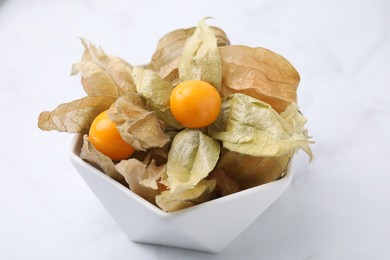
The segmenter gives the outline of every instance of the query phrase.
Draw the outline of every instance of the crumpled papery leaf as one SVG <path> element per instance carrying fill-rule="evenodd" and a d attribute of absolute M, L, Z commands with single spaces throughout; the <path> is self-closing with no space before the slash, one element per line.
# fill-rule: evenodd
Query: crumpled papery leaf
<path fill-rule="evenodd" d="M 200 80 L 205 81 L 211 84 L 219 91 L 221 87 L 221 61 L 216 38 L 213 30 L 205 23 L 205 18 L 199 22 L 199 24 L 194 33 L 187 41 L 182 52 L 178 69 L 179 71 L 179 76 L 181 81 L 188 80 Z"/>
<path fill-rule="evenodd" d="M 222 70 L 222 80 L 221 95 L 227 96 L 233 93 L 242 93 L 261 100 L 271 105 L 277 112 L 281 113 L 292 103 L 296 103 L 297 97 L 296 91 L 300 80 L 300 76 L 293 66 L 283 57 L 267 49 L 261 48 L 254 48 L 236 45 L 237 46 L 227 46 L 219 48 L 221 58 Z"/>
<path fill-rule="evenodd" d="M 83 145 L 81 149 L 80 157 L 85 160 L 95 165 L 101 169 L 105 174 L 119 182 L 124 183 L 124 177 L 116 170 L 115 165 L 111 159 L 99 151 L 89 142 L 88 137 L 89 136 L 85 135 L 83 137 Z"/>
<path fill-rule="evenodd" d="M 170 110 L 170 96 L 173 89 L 172 84 L 169 82 L 164 80 L 157 74 L 153 71 L 139 67 L 135 67 L 132 72 L 132 76 L 138 93 L 140 95 L 145 99 L 147 108 L 156 112 L 157 117 L 165 122 L 169 126 L 179 129 L 184 128 L 174 118 Z"/>
<path fill-rule="evenodd" d="M 306 130 L 302 131 L 301 127 L 304 123 L 304 117 L 290 116 L 287 121 L 275 111 L 270 105 L 259 100 L 243 94 L 234 94 L 225 98 L 223 101 L 220 115 L 214 123 L 209 127 L 210 135 L 214 138 L 223 142 L 223 147 L 231 151 L 254 156 L 281 156 L 302 147 L 308 147 L 309 142 Z M 299 108 L 295 105 L 289 108 L 289 115 L 298 115 L 295 112 Z"/>
<path fill-rule="evenodd" d="M 240 191 L 243 189 L 234 178 L 234 176 L 231 176 L 227 174 L 222 170 L 221 170 L 217 168 L 211 173 L 210 172 L 210 177 L 216 180 L 216 187 L 215 189 L 216 197 L 220 197 L 235 193 Z"/>
<path fill-rule="evenodd" d="M 41 113 L 38 119 L 38 127 L 43 130 L 56 130 L 61 132 L 78 133 L 87 132 L 94 118 L 103 111 L 108 109 L 116 99 L 113 97 L 104 96 L 88 97 L 90 96 L 67 103 L 61 104 L 51 112 L 45 111 Z"/>
<path fill-rule="evenodd" d="M 196 186 L 191 188 L 180 191 L 174 192 L 170 190 L 164 191 L 159 195 L 156 196 L 156 202 L 159 207 L 166 212 L 170 212 L 175 211 L 196 205 L 210 200 L 215 197 L 214 191 L 216 184 L 215 180 L 201 180 Z"/>
<path fill-rule="evenodd" d="M 166 170 L 166 165 L 157 166 L 153 160 L 149 165 L 144 164 L 136 159 L 129 159 L 127 160 L 123 160 L 116 165 L 116 169 L 125 179 L 128 184 L 130 189 L 138 195 L 149 201 L 149 202 L 156 205 L 155 199 L 157 195 L 161 193 L 163 187 L 158 185 L 158 181 Z"/>
<path fill-rule="evenodd" d="M 215 197 L 214 189 L 216 184 L 215 180 L 207 180 L 205 179 L 214 168 L 219 158 L 220 146 L 218 142 L 207 136 L 198 130 L 194 130 L 186 129 L 177 134 L 174 139 L 168 155 L 167 171 L 161 178 L 160 182 L 168 187 L 168 190 L 163 192 L 155 198 L 158 206 L 165 211 L 170 212 L 189 207 L 209 200 Z"/>
<path fill-rule="evenodd" d="M 155 165 L 162 165 L 167 163 L 168 157 L 169 147 L 169 143 L 164 146 L 165 147 L 149 149 L 145 154 L 146 155 L 142 158 L 137 158 L 145 164 L 148 165 L 153 161 L 157 164 Z"/>
<path fill-rule="evenodd" d="M 152 59 L 148 67 L 158 73 L 161 78 L 171 81 L 178 78 L 178 67 L 180 62 L 180 58 L 185 44 L 188 38 L 192 36 L 196 28 L 197 27 L 191 27 L 193 28 L 175 30 L 163 36 L 159 41 L 156 49 L 152 57 Z M 223 30 L 217 27 L 210 27 L 214 32 L 217 42 L 217 46 L 224 46 L 230 44 L 229 40 Z"/>
<path fill-rule="evenodd" d="M 200 130 L 185 129 L 177 134 L 174 139 L 168 155 L 167 172 L 169 187 L 172 192 L 182 192 L 182 191 L 196 186 L 198 182 L 207 177 L 209 173 L 213 170 L 218 160 L 220 151 L 220 144 L 215 140 L 204 134 Z"/>
<path fill-rule="evenodd" d="M 294 132 L 301 133 L 301 134 L 310 138 L 312 138 L 308 136 L 308 131 L 305 127 L 307 120 L 299 111 L 298 105 L 296 103 L 292 103 L 285 111 L 280 114 L 281 117 L 284 118 L 289 125 L 293 126 L 294 130 Z M 311 161 L 313 158 L 313 154 L 309 145 L 309 143 L 305 143 L 299 147 L 301 149 L 309 155 Z"/>
<path fill-rule="evenodd" d="M 164 133 L 155 112 L 146 109 L 140 97 L 137 93 L 129 93 L 118 98 L 108 111 L 108 116 L 116 125 L 123 139 L 137 150 L 145 151 L 150 148 L 159 147 L 163 147 L 170 139 L 168 135 Z"/>
<path fill-rule="evenodd" d="M 81 61 L 73 65 L 71 75 L 75 75 L 80 72 L 84 89 L 89 96 L 97 96 L 101 95 L 117 97 L 129 92 L 135 92 L 135 87 L 131 75 L 132 66 L 120 58 L 112 55 L 107 55 L 104 51 L 85 39 L 81 38 L 82 43 L 85 49 Z"/>
<path fill-rule="evenodd" d="M 210 177 L 217 179 L 217 189 L 220 196 L 224 196 L 246 189 L 274 181 L 280 178 L 285 172 L 293 154 L 293 151 L 287 153 L 281 156 L 275 157 L 260 157 L 252 156 L 230 151 L 226 149 L 223 149 L 219 160 L 215 170 L 213 172 Z"/>

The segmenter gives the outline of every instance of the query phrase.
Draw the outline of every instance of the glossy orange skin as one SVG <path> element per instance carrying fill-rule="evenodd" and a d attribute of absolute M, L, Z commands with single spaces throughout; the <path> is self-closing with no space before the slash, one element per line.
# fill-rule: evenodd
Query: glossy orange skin
<path fill-rule="evenodd" d="M 109 118 L 106 111 L 104 111 L 95 118 L 90 128 L 89 133 L 89 140 L 97 150 L 101 152 L 105 155 L 109 157 L 113 160 L 121 160 L 129 158 L 133 154 L 135 150 L 132 146 L 123 140 L 118 131 L 115 124 Z"/>
<path fill-rule="evenodd" d="M 175 119 L 184 126 L 190 128 L 201 128 L 210 125 L 217 118 L 220 113 L 221 107 L 221 98 L 217 90 L 210 84 L 204 81 L 196 80 L 188 80 L 177 85 L 173 90 L 170 97 L 170 109 Z"/>

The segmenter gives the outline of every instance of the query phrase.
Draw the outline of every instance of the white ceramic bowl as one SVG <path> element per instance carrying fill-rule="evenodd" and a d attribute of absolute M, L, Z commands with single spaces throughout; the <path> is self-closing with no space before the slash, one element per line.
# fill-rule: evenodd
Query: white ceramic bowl
<path fill-rule="evenodd" d="M 124 231 L 131 241 L 163 245 L 215 253 L 220 252 L 240 234 L 285 191 L 291 181 L 293 173 L 293 162 L 292 160 L 285 175 L 282 179 L 246 190 L 172 213 L 166 213 L 134 193 L 130 190 L 107 176 L 102 172 L 81 159 L 79 155 L 82 142 L 82 135 L 77 135 L 74 139 L 70 153 L 70 159 L 81 176 L 103 205 Z"/>

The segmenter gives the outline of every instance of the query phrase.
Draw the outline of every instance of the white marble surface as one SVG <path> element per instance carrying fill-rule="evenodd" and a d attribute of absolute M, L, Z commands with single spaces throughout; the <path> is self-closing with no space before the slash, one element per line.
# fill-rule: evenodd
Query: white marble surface
<path fill-rule="evenodd" d="M 0 246 L 0 259 L 390 259 L 390 105 L 389 96 L 390 40 L 390 2 L 386 0 L 276 1 L 255 0 L 225 1 L 91 1 L 56 1 L 0 0 Z M 69 77 L 71 64 L 79 59 L 82 49 L 77 37 L 83 36 L 104 47 L 106 52 L 118 55 L 135 64 L 147 61 L 152 53 L 159 37 L 173 29 L 195 25 L 199 19 L 206 16 L 216 17 L 210 23 L 224 28 L 233 43 L 267 47 L 283 55 L 295 65 L 302 77 L 299 92 L 301 109 L 309 119 L 308 127 L 316 142 L 314 146 L 315 160 L 307 166 L 301 167 L 288 190 L 236 240 L 220 254 L 216 255 L 130 242 L 90 191 L 70 164 L 67 154 L 71 136 L 54 132 L 42 132 L 37 129 L 37 117 L 40 111 L 54 108 L 57 104 L 81 97 L 83 93 L 78 77 Z"/>

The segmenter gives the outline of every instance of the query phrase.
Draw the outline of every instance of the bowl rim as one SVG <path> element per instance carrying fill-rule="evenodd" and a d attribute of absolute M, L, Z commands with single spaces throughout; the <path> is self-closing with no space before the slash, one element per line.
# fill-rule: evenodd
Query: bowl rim
<path fill-rule="evenodd" d="M 128 196 L 136 200 L 139 204 L 163 218 L 168 218 L 177 216 L 183 214 L 187 214 L 202 207 L 204 208 L 213 207 L 214 205 L 224 203 L 230 200 L 234 200 L 246 195 L 259 192 L 259 190 L 268 189 L 277 186 L 285 184 L 288 186 L 291 181 L 293 173 L 294 155 L 291 159 L 284 174 L 280 179 L 267 183 L 250 188 L 225 196 L 208 201 L 186 208 L 172 212 L 166 212 L 146 200 L 125 186 L 116 181 L 97 168 L 85 161 L 80 156 L 80 151 L 82 144 L 83 134 L 79 133 L 80 134 L 75 134 L 72 140 L 70 150 L 68 154 L 72 162 L 86 167 L 95 174 L 109 183 Z"/>

